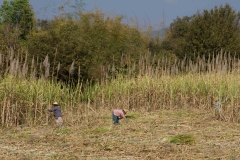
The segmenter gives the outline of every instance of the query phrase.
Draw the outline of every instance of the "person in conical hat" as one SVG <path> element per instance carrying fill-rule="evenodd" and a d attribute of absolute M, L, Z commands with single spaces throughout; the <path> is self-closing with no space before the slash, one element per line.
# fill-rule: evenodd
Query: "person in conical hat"
<path fill-rule="evenodd" d="M 56 122 L 56 126 L 61 126 L 63 123 L 62 113 L 58 103 L 57 102 L 53 102 L 53 108 L 52 109 L 48 109 L 49 112 L 54 112 L 55 122 Z"/>

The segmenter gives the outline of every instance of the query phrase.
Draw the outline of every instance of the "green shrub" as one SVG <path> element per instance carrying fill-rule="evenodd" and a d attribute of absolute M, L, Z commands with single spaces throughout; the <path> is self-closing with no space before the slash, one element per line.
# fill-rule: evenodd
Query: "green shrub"
<path fill-rule="evenodd" d="M 191 144 L 195 143 L 195 139 L 193 135 L 187 134 L 180 134 L 176 136 L 175 136 L 170 139 L 170 143 L 181 144 Z"/>

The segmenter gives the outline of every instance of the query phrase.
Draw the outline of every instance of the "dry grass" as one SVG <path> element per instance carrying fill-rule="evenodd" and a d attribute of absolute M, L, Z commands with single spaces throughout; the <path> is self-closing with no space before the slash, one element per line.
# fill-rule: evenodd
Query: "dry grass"
<path fill-rule="evenodd" d="M 121 125 L 115 127 L 111 123 L 111 112 L 107 111 L 101 111 L 98 115 L 92 112 L 91 116 L 84 118 L 80 124 L 75 126 L 68 126 L 66 123 L 64 127 L 58 129 L 54 128 L 52 125 L 33 128 L 28 127 L 1 129 L 0 140 L 0 159 L 62 159 L 87 159 L 91 160 L 98 159 L 124 159 L 128 160 L 143 159 L 208 159 L 239 159 L 240 148 L 239 133 L 239 124 L 214 120 L 214 113 L 200 110 L 194 110 L 183 109 L 179 110 L 164 110 L 152 112 L 129 112 L 130 115 L 128 121 L 121 121 Z M 179 135 L 190 135 L 195 142 L 190 144 L 184 143 L 180 144 L 170 143 L 170 139 Z"/>

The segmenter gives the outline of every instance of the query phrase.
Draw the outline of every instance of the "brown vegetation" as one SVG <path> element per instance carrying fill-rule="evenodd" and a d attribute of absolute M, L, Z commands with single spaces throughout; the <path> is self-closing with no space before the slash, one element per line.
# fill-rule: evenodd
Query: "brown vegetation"
<path fill-rule="evenodd" d="M 93 159 L 122 159 L 126 160 L 145 159 L 167 159 L 171 160 L 190 159 L 239 159 L 239 124 L 221 121 L 217 121 L 213 116 L 213 112 L 193 109 L 177 109 L 175 110 L 159 110 L 152 112 L 129 112 L 130 116 L 126 121 L 121 120 L 121 125 L 115 127 L 111 123 L 111 112 L 106 110 L 95 112 L 90 111 L 88 117 L 80 119 L 80 123 L 73 125 L 66 123 L 64 127 L 60 128 L 54 128 L 50 126 L 39 125 L 38 127 L 31 128 L 24 126 L 17 128 L 6 128 L 1 130 L 0 157 L 2 159 L 84 159 L 92 160 Z M 170 140 L 180 135 L 192 136 L 192 143 L 188 143 L 187 138 L 184 143 L 175 143 Z"/>

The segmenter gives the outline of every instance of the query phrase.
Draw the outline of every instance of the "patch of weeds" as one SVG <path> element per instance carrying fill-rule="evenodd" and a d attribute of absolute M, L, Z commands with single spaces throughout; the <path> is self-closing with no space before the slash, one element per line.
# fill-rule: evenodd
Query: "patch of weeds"
<path fill-rule="evenodd" d="M 101 132 L 107 132 L 109 130 L 108 127 L 100 127 L 102 128 L 97 128 L 92 131 L 94 132 L 96 132 L 101 133 L 99 132 L 103 133 Z"/>
<path fill-rule="evenodd" d="M 130 113 L 132 114 L 128 114 L 127 113 L 126 118 L 131 119 L 137 118 L 138 116 L 138 114 L 134 113 Z"/>
<path fill-rule="evenodd" d="M 194 144 L 195 143 L 195 139 L 193 135 L 187 134 L 180 134 L 178 135 L 177 135 L 171 138 L 169 142 L 171 143 L 180 144 Z"/>
<path fill-rule="evenodd" d="M 55 133 L 67 134 L 71 134 L 71 130 L 67 129 L 57 129 L 59 130 L 54 130 Z"/>
<path fill-rule="evenodd" d="M 56 158 L 57 156 L 58 155 L 54 152 L 52 152 L 45 155 L 45 156 L 53 158 Z"/>

